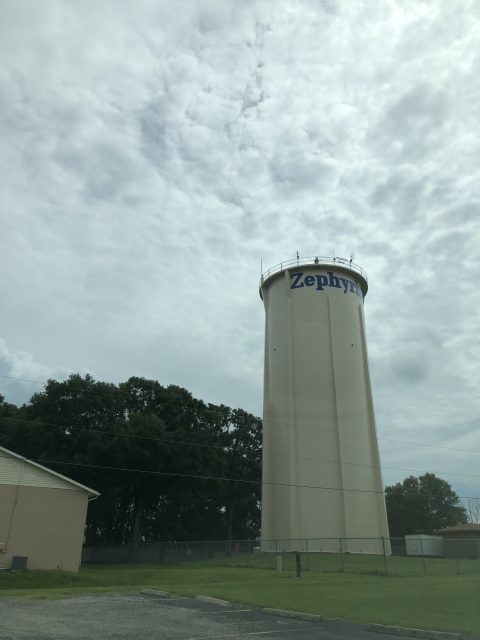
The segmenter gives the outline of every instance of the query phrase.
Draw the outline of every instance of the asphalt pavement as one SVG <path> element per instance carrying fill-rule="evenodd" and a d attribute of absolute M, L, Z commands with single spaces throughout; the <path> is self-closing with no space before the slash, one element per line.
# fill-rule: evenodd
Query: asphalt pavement
<path fill-rule="evenodd" d="M 0 640 L 203 640 L 319 640 L 398 640 L 398 636 L 388 635 L 367 630 L 366 626 L 340 621 L 306 621 L 269 615 L 257 609 L 223 607 L 190 598 L 164 598 L 138 593 L 124 594 L 84 596 L 58 600 L 36 600 L 0 598 Z"/>

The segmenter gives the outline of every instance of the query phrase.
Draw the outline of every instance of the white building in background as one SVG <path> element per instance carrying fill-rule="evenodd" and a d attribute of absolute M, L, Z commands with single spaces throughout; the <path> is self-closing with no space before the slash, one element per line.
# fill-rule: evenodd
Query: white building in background
<path fill-rule="evenodd" d="M 407 556 L 430 556 L 439 557 L 444 555 L 444 543 L 443 538 L 439 536 L 420 534 L 413 534 L 411 535 L 405 535 L 405 547 Z"/>
<path fill-rule="evenodd" d="M 389 552 L 387 519 L 378 449 L 366 344 L 363 304 L 368 287 L 366 275 L 361 268 L 344 259 L 307 258 L 291 260 L 276 266 L 262 275 L 260 290 L 266 313 L 265 338 L 262 497 L 262 536 L 264 550 L 299 549 L 377 553 Z"/>

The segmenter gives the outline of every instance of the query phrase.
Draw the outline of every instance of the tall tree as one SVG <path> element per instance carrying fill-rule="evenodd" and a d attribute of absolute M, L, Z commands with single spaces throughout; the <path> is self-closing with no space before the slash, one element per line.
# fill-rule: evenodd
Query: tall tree
<path fill-rule="evenodd" d="M 224 484 L 223 488 L 225 493 L 226 539 L 231 540 L 234 536 L 240 539 L 252 538 L 258 536 L 258 523 L 260 515 L 261 485 L 261 420 L 242 410 L 234 410 L 230 415 L 230 422 L 225 436 L 226 448 L 227 476 L 234 479 Z"/>
<path fill-rule="evenodd" d="M 255 537 L 258 533 L 260 488 L 256 483 L 227 481 L 220 478 L 232 478 L 255 481 L 260 478 L 261 423 L 259 419 L 244 411 L 204 403 L 179 386 L 162 387 L 157 381 L 134 377 L 118 385 L 96 381 L 90 376 L 73 375 L 64 382 L 50 380 L 42 392 L 35 394 L 28 403 L 19 409 L 0 400 L 0 444 L 39 462 L 99 491 L 102 495 L 89 506 L 86 534 L 87 544 L 136 543 L 140 541 Z"/>
<path fill-rule="evenodd" d="M 15 415 L 18 409 L 15 405 L 7 403 L 4 398 L 4 396 L 0 394 L 0 418 L 5 418 L 10 417 Z"/>
<path fill-rule="evenodd" d="M 466 522 L 466 510 L 461 506 L 459 497 L 447 482 L 431 473 L 427 473 L 419 477 L 410 476 L 401 483 L 386 487 L 385 492 L 387 511 L 390 533 L 391 537 L 402 537 L 407 534 L 423 533 L 432 534 L 437 530 L 447 526 Z"/>
<path fill-rule="evenodd" d="M 480 497 L 468 497 L 464 502 L 464 506 L 467 516 L 467 522 L 474 524 L 480 524 Z"/>

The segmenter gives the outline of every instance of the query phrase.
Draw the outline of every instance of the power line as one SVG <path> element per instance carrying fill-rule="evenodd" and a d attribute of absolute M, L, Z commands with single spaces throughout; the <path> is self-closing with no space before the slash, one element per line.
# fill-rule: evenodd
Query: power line
<path fill-rule="evenodd" d="M 435 444 L 412 441 L 401 440 L 379 436 L 377 434 L 377 440 L 382 440 L 402 444 L 406 444 L 416 446 L 421 446 L 431 448 L 437 448 L 449 451 L 454 451 L 472 454 L 472 453 L 480 455 L 480 451 L 469 449 L 458 448 Z M 338 433 L 333 430 L 324 429 L 320 427 L 314 427 L 303 425 L 296 425 L 297 427 L 302 429 L 327 431 L 333 433 Z M 355 434 L 351 432 L 341 431 L 341 435 L 347 435 L 352 437 L 367 438 L 370 436 L 359 434 Z M 279 423 L 284 425 L 291 426 L 287 423 Z M 275 421 L 270 421 L 275 423 Z"/>
<path fill-rule="evenodd" d="M 83 432 L 92 432 L 129 439 L 136 439 L 163 443 L 177 446 L 181 445 L 220 450 L 223 452 L 227 452 L 226 446 L 209 444 L 180 440 L 175 440 L 135 434 L 129 434 L 77 425 L 68 425 L 43 422 L 12 417 L 9 417 L 5 419 L 27 424 L 33 426 L 46 426 L 61 429 L 65 431 L 75 430 L 79 430 Z M 407 471 L 419 473 L 428 471 L 425 469 L 416 469 L 408 467 L 393 467 L 386 465 L 374 465 L 359 463 L 342 461 L 342 465 L 355 466 L 382 470 L 383 469 Z M 339 462 L 338 460 L 331 460 L 300 456 L 281 455 L 280 458 L 301 460 L 335 464 Z M 243 449 L 240 447 L 234 447 L 227 450 L 230 452 L 239 452 L 248 457 L 258 456 L 261 450 L 251 451 Z M 459 477 L 480 479 L 480 475 L 464 474 L 442 471 L 433 471 L 439 475 L 447 475 Z"/>
<path fill-rule="evenodd" d="M 480 451 L 469 449 L 451 447 L 435 444 L 401 440 L 377 435 L 377 440 L 382 440 L 402 444 L 432 448 L 436 448 L 448 451 L 455 451 L 465 453 L 480 455 Z M 96 395 L 111 397 L 118 399 L 122 399 L 120 390 L 116 393 L 108 393 L 90 389 L 79 389 L 78 393 L 90 393 Z M 294 428 L 333 433 L 338 433 L 336 430 L 328 429 L 317 426 L 313 427 L 296 423 Z M 19 381 L 45 385 L 45 382 L 14 377 L 0 374 L 0 377 Z M 156 406 L 176 406 L 183 409 L 186 408 L 184 404 L 170 401 L 156 401 Z M 220 415 L 224 417 L 224 412 L 219 409 L 215 409 L 210 407 L 201 400 L 195 400 L 204 405 L 204 411 Z M 341 431 L 342 435 L 365 439 L 370 436 L 345 431 Z M 292 425 L 290 423 L 276 420 L 269 420 L 268 422 L 288 428 Z M 258 416 L 252 416 L 257 420 L 261 420 Z M 53 381 L 59 385 L 64 382 Z M 71 388 L 71 392 L 78 391 Z"/>
<path fill-rule="evenodd" d="M 251 480 L 221 476 L 212 476 L 196 474 L 186 474 L 178 472 L 170 472 L 151 470 L 145 470 L 133 468 L 117 467 L 84 463 L 37 459 L 32 459 L 24 458 L 27 462 L 32 461 L 41 464 L 55 464 L 107 470 L 125 472 L 164 476 L 217 481 L 234 482 L 264 486 L 277 486 L 325 490 L 347 492 L 385 495 L 385 491 L 355 489 L 351 489 L 314 485 L 290 483 L 274 482 L 268 482 L 257 480 Z M 442 496 L 438 494 L 415 494 L 419 497 L 426 497 L 433 498 Z M 480 499 L 475 496 L 456 496 L 460 499 Z M 11 459 L 11 456 L 0 455 L 0 458 L 7 458 Z"/>
<path fill-rule="evenodd" d="M 183 445 L 207 448 L 210 449 L 218 449 L 225 452 L 226 447 L 221 445 L 206 444 L 197 442 L 192 442 L 180 440 L 175 440 L 135 434 L 128 434 L 95 428 L 89 426 L 56 424 L 38 421 L 34 419 L 30 420 L 12 417 L 6 417 L 5 420 L 20 422 L 33 426 L 36 425 L 58 428 L 66 431 L 75 430 L 79 430 L 83 432 L 93 432 L 105 435 L 117 436 L 123 438 L 138 439 L 176 445 Z M 251 453 L 239 447 L 234 447 L 229 451 L 240 451 L 243 453 Z"/>

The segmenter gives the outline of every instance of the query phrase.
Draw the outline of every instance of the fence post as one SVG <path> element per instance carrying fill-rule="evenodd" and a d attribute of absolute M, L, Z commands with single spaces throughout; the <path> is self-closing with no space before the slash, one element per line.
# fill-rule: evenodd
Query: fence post
<path fill-rule="evenodd" d="M 300 578 L 301 576 L 301 557 L 300 552 L 296 552 L 295 557 L 296 555 L 296 572 L 297 578 Z"/>
<path fill-rule="evenodd" d="M 308 538 L 306 538 L 305 541 L 306 559 L 306 570 L 310 569 L 309 568 L 309 555 L 308 542 Z"/>
<path fill-rule="evenodd" d="M 423 548 L 423 541 L 421 537 L 420 539 L 420 543 L 422 559 L 424 575 L 427 575 L 426 568 L 425 558 Z"/>
<path fill-rule="evenodd" d="M 341 572 L 345 572 L 344 561 L 343 553 L 343 549 L 342 538 L 339 538 L 340 557 L 341 568 Z"/>
<path fill-rule="evenodd" d="M 276 555 L 276 568 L 277 574 L 281 574 L 282 573 L 283 563 L 283 559 L 281 555 Z"/>
<path fill-rule="evenodd" d="M 383 554 L 384 562 L 384 567 L 385 575 L 388 575 L 388 569 L 386 552 L 385 539 L 382 535 Z"/>
<path fill-rule="evenodd" d="M 228 542 L 229 541 L 225 540 L 225 564 L 228 564 Z"/>

